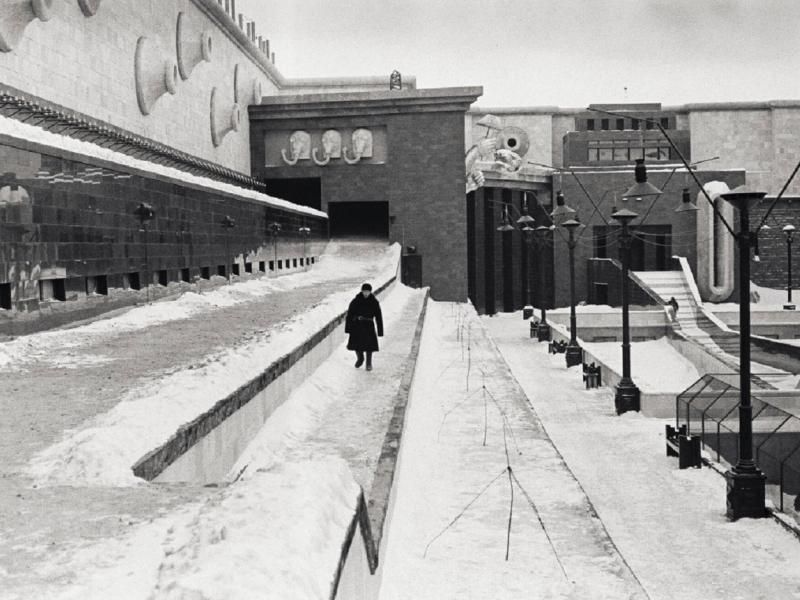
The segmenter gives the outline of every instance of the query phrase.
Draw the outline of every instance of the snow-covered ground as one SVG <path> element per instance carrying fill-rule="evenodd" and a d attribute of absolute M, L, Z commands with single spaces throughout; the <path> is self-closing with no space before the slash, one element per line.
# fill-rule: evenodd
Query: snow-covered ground
<path fill-rule="evenodd" d="M 264 367 L 301 344 L 344 309 L 352 296 L 351 290 L 330 294 L 325 300 L 260 338 L 227 350 L 201 367 L 178 371 L 135 390 L 109 411 L 100 415 L 76 430 L 68 432 L 61 441 L 44 449 L 32 458 L 26 472 L 37 485 L 136 485 L 142 483 L 131 471 L 131 466 L 146 453 L 166 442 L 182 424 L 189 422 L 260 373 Z M 242 283 L 233 291 L 225 289 L 216 291 L 210 303 L 198 303 L 194 294 L 187 294 L 152 311 L 150 306 L 135 309 L 120 317 L 87 325 L 83 330 L 117 331 L 115 321 L 138 327 L 153 326 L 158 320 L 181 318 L 201 313 L 192 309 L 219 306 L 214 302 L 229 302 L 266 294 L 274 282 L 263 279 Z M 376 281 L 386 282 L 395 272 L 399 248 L 395 246 L 386 255 Z M 338 270 L 332 265 L 308 273 L 305 284 L 310 285 Z M 70 330 L 41 337 L 79 336 L 81 331 Z"/>
<path fill-rule="evenodd" d="M 710 469 L 678 471 L 676 459 L 665 457 L 664 420 L 648 418 L 633 412 L 619 417 L 614 414 L 613 393 L 610 389 L 584 390 L 578 369 L 566 369 L 561 355 L 548 355 L 546 345 L 530 341 L 525 324 L 487 317 L 484 321 L 557 448 L 587 494 L 614 543 L 653 600 L 681 598 L 705 600 L 800 598 L 800 541 L 771 519 L 726 521 L 725 480 Z"/>
<path fill-rule="evenodd" d="M 751 310 L 761 311 L 762 310 L 776 310 L 780 311 L 784 310 L 783 306 L 787 301 L 787 293 L 786 289 L 779 289 L 763 287 L 756 284 L 751 281 L 750 292 L 751 290 Z M 713 303 L 705 301 L 704 306 L 714 312 L 738 312 L 739 308 L 738 302 Z M 800 289 L 794 288 L 792 296 L 795 304 L 800 303 Z M 757 302 L 752 301 L 753 292 L 757 294 L 758 298 Z"/>
<path fill-rule="evenodd" d="M 135 523 L 123 535 L 91 541 L 75 539 L 72 544 L 44 554 L 30 574 L 13 573 L 13 585 L 7 584 L 0 597 L 90 600 L 235 599 L 264 599 L 287 600 L 327 599 L 346 532 L 355 511 L 360 485 L 369 489 L 422 304 L 423 292 L 397 284 L 382 301 L 386 332 L 372 372 L 353 369 L 353 354 L 341 347 L 310 376 L 270 418 L 231 471 L 240 475 L 235 482 L 186 504 Z M 156 486 L 144 485 L 126 489 L 133 493 Z"/>
<path fill-rule="evenodd" d="M 701 377 L 693 363 L 688 360 L 673 347 L 664 337 L 658 339 L 631 343 L 631 364 L 632 378 L 642 391 L 657 393 L 680 393 L 696 382 Z M 617 342 L 581 342 L 584 349 L 618 373 L 622 373 L 621 343 Z M 500 316 L 509 320 L 508 326 L 515 325 L 519 325 L 517 313 L 510 317 Z"/>
<path fill-rule="evenodd" d="M 430 303 L 407 414 L 396 481 L 397 499 L 391 519 L 380 600 L 475 598 L 512 599 L 607 598 L 617 600 L 646 597 L 605 532 L 581 488 L 551 442 L 470 306 Z"/>

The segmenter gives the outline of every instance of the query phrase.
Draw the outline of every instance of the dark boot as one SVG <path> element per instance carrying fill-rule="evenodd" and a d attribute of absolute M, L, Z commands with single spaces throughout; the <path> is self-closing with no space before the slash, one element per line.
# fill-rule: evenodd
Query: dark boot
<path fill-rule="evenodd" d="M 367 352 L 366 357 L 366 370 L 371 372 L 372 368 L 372 354 L 371 352 Z"/>
<path fill-rule="evenodd" d="M 364 356 L 363 352 L 358 351 L 356 352 L 357 358 L 357 360 L 355 364 L 355 368 L 360 368 L 364 362 Z M 368 370 L 370 367 L 368 362 L 368 364 Z"/>

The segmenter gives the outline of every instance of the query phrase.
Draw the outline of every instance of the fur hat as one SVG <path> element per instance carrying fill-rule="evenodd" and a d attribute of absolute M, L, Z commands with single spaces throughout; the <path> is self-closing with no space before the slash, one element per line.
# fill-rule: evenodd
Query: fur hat
<path fill-rule="evenodd" d="M 361 286 L 361 290 L 364 291 L 372 291 L 372 287 L 369 283 L 365 283 Z"/>

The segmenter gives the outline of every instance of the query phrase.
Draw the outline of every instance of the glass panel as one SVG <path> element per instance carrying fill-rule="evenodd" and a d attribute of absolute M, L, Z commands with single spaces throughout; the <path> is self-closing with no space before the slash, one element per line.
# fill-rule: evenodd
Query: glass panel
<path fill-rule="evenodd" d="M 596 162 L 598 159 L 598 149 L 596 148 L 589 148 L 588 151 L 588 161 L 591 162 Z"/>
<path fill-rule="evenodd" d="M 659 153 L 659 149 L 656 147 L 649 147 L 644 149 L 645 151 L 645 160 L 658 160 Z"/>
<path fill-rule="evenodd" d="M 670 148 L 668 147 L 659 147 L 659 160 L 669 160 L 670 158 Z"/>
<path fill-rule="evenodd" d="M 644 158 L 644 152 L 643 148 L 639 147 L 632 147 L 629 152 L 630 160 L 640 159 Z"/>
<path fill-rule="evenodd" d="M 609 161 L 613 160 L 613 152 L 611 148 L 599 148 L 599 161 Z"/>
<path fill-rule="evenodd" d="M 628 161 L 628 148 L 614 148 L 613 152 L 613 156 L 615 161 Z"/>

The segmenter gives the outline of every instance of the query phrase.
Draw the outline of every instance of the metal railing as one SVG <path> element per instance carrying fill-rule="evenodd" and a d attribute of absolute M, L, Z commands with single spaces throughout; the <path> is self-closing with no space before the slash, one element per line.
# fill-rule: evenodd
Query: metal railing
<path fill-rule="evenodd" d="M 785 510 L 787 502 L 797 512 L 800 501 L 800 390 L 753 390 L 756 394 L 752 396 L 753 420 L 753 445 L 756 462 L 777 494 L 777 503 L 781 511 Z M 738 409 L 740 400 L 738 372 L 721 374 L 706 374 L 676 397 L 676 428 L 685 423 L 688 434 L 700 436 L 703 444 L 715 456 L 717 461 L 735 465 L 738 460 L 738 438 L 739 430 Z M 764 374 L 754 374 L 762 378 Z"/>

